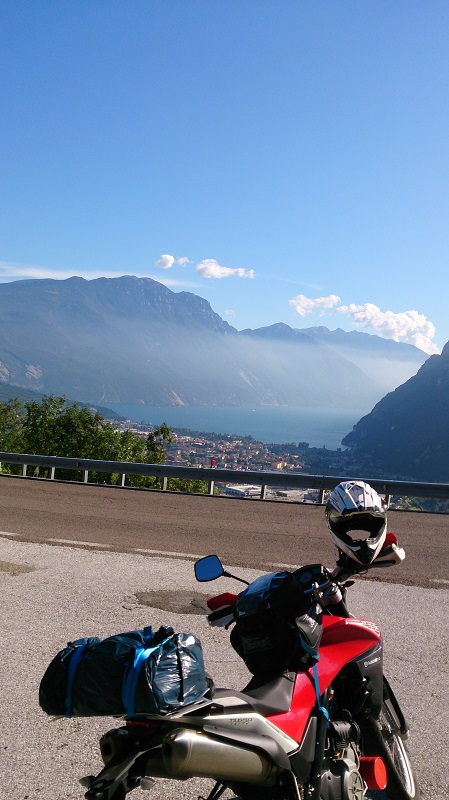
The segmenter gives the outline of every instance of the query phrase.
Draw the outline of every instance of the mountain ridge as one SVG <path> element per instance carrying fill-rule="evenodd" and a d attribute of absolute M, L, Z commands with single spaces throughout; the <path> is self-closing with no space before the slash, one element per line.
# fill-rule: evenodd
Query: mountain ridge
<path fill-rule="evenodd" d="M 449 420 L 448 409 L 449 387 L 449 342 L 440 355 L 432 355 L 410 379 L 380 400 L 368 415 L 364 416 L 342 442 L 361 463 L 397 478 L 431 482 L 449 482 Z"/>
<path fill-rule="evenodd" d="M 206 300 L 190 292 L 174 292 L 152 278 L 122 277 L 89 280 L 75 277 L 62 281 L 47 279 L 20 281 L 0 285 L 0 380 L 45 393 L 61 394 L 86 402 L 122 402 L 155 405 L 299 405 L 332 408 L 371 408 L 385 393 L 385 384 L 374 369 L 363 370 L 364 355 L 375 348 L 368 334 L 347 338 L 342 331 L 335 337 L 325 329 L 295 329 L 281 322 L 261 329 L 239 331 L 221 318 Z M 405 359 L 403 347 L 389 340 L 383 340 L 381 359 L 395 364 L 395 380 L 400 368 L 413 374 L 428 356 L 414 347 Z M 329 385 L 329 375 L 339 377 Z M 364 343 L 358 353 L 356 341 Z"/>

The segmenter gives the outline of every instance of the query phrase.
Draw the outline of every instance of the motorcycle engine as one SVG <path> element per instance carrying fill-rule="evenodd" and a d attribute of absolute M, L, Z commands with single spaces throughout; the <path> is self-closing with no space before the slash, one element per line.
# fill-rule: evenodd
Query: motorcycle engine
<path fill-rule="evenodd" d="M 366 785 L 358 769 L 358 758 L 355 751 L 352 747 L 348 747 L 340 753 L 340 757 L 329 759 L 326 769 L 322 772 L 321 779 L 320 800 L 363 800 L 366 795 Z"/>

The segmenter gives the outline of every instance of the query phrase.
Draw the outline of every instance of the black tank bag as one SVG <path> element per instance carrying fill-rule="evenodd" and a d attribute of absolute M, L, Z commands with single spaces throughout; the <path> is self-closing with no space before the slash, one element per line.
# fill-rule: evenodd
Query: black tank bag
<path fill-rule="evenodd" d="M 319 564 L 301 568 L 292 573 L 285 571 L 276 572 L 258 578 L 239 595 L 235 608 L 236 623 L 231 634 L 231 644 L 244 661 L 250 672 L 255 675 L 263 674 L 272 675 L 287 670 L 307 669 L 314 661 L 310 653 L 318 650 L 322 634 L 322 617 L 321 608 L 310 591 L 314 583 L 322 583 L 324 579 L 322 565 Z"/>

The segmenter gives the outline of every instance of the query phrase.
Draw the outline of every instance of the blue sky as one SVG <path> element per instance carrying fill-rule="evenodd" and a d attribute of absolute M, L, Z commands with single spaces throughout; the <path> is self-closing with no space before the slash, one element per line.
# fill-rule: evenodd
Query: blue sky
<path fill-rule="evenodd" d="M 449 339 L 449 74 L 449 3 L 436 0 L 350 0 L 207 0 L 52 0 L 4 0 L 0 6 L 0 177 L 0 281 L 78 275 L 88 278 L 129 274 L 155 278 L 176 291 L 191 291 L 209 300 L 214 310 L 240 330 L 282 322 L 297 328 L 315 325 L 361 330 L 416 344 L 428 352 L 438 352 Z"/>

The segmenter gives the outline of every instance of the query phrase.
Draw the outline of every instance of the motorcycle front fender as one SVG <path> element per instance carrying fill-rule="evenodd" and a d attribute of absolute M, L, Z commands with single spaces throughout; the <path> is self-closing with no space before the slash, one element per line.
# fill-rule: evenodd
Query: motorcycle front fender
<path fill-rule="evenodd" d="M 384 701 L 389 707 L 390 711 L 396 720 L 397 726 L 402 739 L 408 739 L 409 728 L 403 713 L 389 682 L 385 676 L 383 676 L 384 692 Z"/>

